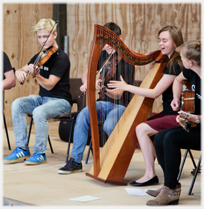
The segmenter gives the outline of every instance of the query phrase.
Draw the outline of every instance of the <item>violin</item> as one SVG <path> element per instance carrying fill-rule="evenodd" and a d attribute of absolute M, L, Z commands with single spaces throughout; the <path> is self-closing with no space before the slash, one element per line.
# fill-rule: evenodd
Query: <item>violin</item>
<path fill-rule="evenodd" d="M 191 89 L 189 81 L 183 81 L 183 89 L 181 99 L 181 110 L 182 110 L 189 113 L 194 113 L 195 111 L 195 92 L 188 89 Z M 188 125 L 188 114 L 184 113 L 183 112 L 182 117 L 180 114 L 179 119 L 179 124 L 188 132 L 189 132 Z M 195 124 L 192 123 L 191 126 L 193 127 Z"/>
<path fill-rule="evenodd" d="M 41 51 L 40 58 L 39 62 L 35 63 L 34 64 L 35 68 L 34 69 L 34 74 L 33 76 L 34 78 L 39 71 L 39 66 L 40 67 L 49 60 L 52 55 L 58 50 L 58 48 L 54 46 L 50 46 L 52 47 L 49 47 L 46 51 L 42 52 Z M 37 66 L 38 68 L 36 68 Z"/>
<path fill-rule="evenodd" d="M 38 68 L 44 64 L 44 63 L 48 61 L 48 60 L 52 55 L 53 54 L 57 51 L 57 48 L 53 46 L 50 47 L 43 52 L 43 49 L 49 38 L 52 33 L 53 33 L 55 26 L 56 25 L 60 22 L 58 21 L 56 21 L 51 31 L 50 32 L 50 33 L 42 47 L 34 63 L 34 72 L 33 77 L 35 77 L 39 71 L 40 69 Z M 26 75 L 27 76 L 31 73 L 29 72 L 27 72 Z M 22 85 L 25 84 L 21 82 L 20 84 Z"/>
<path fill-rule="evenodd" d="M 101 68 L 98 73 L 100 73 L 100 77 L 99 77 L 102 81 L 100 87 L 101 85 L 101 89 L 99 93 L 100 97 L 104 98 L 105 95 L 103 94 L 106 92 L 106 88 L 104 87 L 104 83 L 114 76 L 114 75 L 116 71 L 116 67 L 119 62 L 120 61 L 122 57 L 116 52 L 115 51 L 114 49 L 107 59 L 103 64 Z"/>
<path fill-rule="evenodd" d="M 117 64 L 118 64 L 122 57 L 123 56 L 121 56 L 113 50 L 111 54 L 109 56 L 104 62 L 102 66 L 98 72 L 97 71 L 97 75 L 100 74 L 99 78 L 102 80 L 101 85 L 101 89 L 99 93 L 99 95 L 103 97 L 104 99 L 104 93 L 106 92 L 106 88 L 104 87 L 104 83 L 112 77 L 115 73 Z M 81 93 L 78 97 L 79 98 L 83 96 L 86 93 L 82 92 Z"/>

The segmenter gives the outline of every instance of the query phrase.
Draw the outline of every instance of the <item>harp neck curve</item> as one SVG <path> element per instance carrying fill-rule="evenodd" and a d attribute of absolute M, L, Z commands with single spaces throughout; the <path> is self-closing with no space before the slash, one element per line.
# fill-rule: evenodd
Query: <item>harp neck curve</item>
<path fill-rule="evenodd" d="M 92 47 L 89 60 L 87 78 L 87 94 L 89 114 L 90 120 L 91 134 L 92 138 L 94 169 L 94 175 L 97 176 L 100 171 L 100 157 L 99 144 L 98 125 L 98 121 L 96 111 L 95 85 L 96 79 L 96 73 L 100 54 L 105 44 L 107 44 L 117 51 L 122 57 L 125 61 L 133 65 L 145 65 L 150 63 L 154 61 L 157 62 L 162 62 L 163 58 L 164 58 L 160 50 L 152 52 L 148 54 L 142 54 L 134 52 L 127 47 L 124 43 L 115 33 L 108 29 L 100 25 L 95 24 L 94 27 L 94 39 L 93 37 Z"/>

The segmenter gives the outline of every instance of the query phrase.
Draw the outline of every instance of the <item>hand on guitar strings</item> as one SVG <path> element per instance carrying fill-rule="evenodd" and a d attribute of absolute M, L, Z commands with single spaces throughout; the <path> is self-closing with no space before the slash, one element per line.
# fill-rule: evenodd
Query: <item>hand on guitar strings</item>
<path fill-rule="evenodd" d="M 187 125 L 189 120 L 189 114 L 188 113 L 181 110 L 181 111 L 178 112 L 179 115 L 176 117 L 176 120 L 181 126 L 185 131 L 189 132 L 189 129 Z"/>

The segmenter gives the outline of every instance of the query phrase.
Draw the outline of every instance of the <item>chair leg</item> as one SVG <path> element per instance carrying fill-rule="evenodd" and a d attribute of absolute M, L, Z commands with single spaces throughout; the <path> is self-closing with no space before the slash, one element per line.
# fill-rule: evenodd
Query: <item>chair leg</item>
<path fill-rule="evenodd" d="M 190 148 L 188 151 L 190 156 L 195 169 L 196 169 L 196 164 L 194 160 L 194 158 L 192 154 Z"/>
<path fill-rule="evenodd" d="M 8 146 L 9 150 L 11 150 L 10 142 L 8 133 L 6 121 L 4 111 L 3 113 L 3 117 L 5 130 L 6 133 Z"/>
<path fill-rule="evenodd" d="M 187 155 L 189 150 L 187 148 L 183 158 L 182 165 L 181 165 L 177 179 L 177 181 L 179 181 L 183 168 Z"/>
<path fill-rule="evenodd" d="M 67 163 L 68 162 L 70 147 L 71 139 L 74 126 L 74 117 L 70 119 L 72 119 L 71 127 L 69 135 L 69 139 L 68 144 L 67 153 L 65 162 Z"/>
<path fill-rule="evenodd" d="M 50 139 L 49 134 L 48 136 L 48 140 L 49 144 L 52 154 L 54 154 L 54 153 Z"/>
<path fill-rule="evenodd" d="M 33 122 L 33 118 L 31 117 L 30 125 L 29 129 L 28 138 L 27 146 L 28 146 L 30 138 L 32 126 Z"/>
<path fill-rule="evenodd" d="M 86 165 L 88 163 L 89 155 L 90 155 L 90 151 L 92 148 L 92 139 L 91 139 L 88 152 L 87 155 L 85 163 Z"/>
<path fill-rule="evenodd" d="M 188 195 L 191 195 L 194 184 L 198 173 L 198 171 L 200 167 L 202 156 L 203 155 L 201 155 L 197 166 L 195 172 L 191 185 L 191 186 L 189 190 Z"/>

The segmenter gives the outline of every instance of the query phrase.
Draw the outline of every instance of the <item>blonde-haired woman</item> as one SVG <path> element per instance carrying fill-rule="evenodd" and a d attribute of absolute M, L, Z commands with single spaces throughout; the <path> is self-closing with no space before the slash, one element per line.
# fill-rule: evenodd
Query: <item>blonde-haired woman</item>
<path fill-rule="evenodd" d="M 179 121 L 184 118 L 185 119 L 188 131 L 184 130 L 181 126 L 168 129 L 161 131 L 155 135 L 155 148 L 159 163 L 163 169 L 164 177 L 164 185 L 161 189 L 157 190 L 150 190 L 146 192 L 156 198 L 147 202 L 147 205 L 161 205 L 178 204 L 181 191 L 181 186 L 177 179 L 178 174 L 181 160 L 181 153 L 180 149 L 186 149 L 201 150 L 201 82 L 201 41 L 191 40 L 186 42 L 177 49 L 180 53 L 181 57 L 184 67 L 181 73 L 175 78 L 173 85 L 173 99 L 171 105 L 174 111 L 178 111 L 180 106 L 180 98 L 182 90 L 182 82 L 185 80 L 189 80 L 191 85 L 191 90 L 194 91 L 195 99 L 195 112 L 192 114 L 183 111 L 179 111 L 176 120 L 179 125 Z"/>

